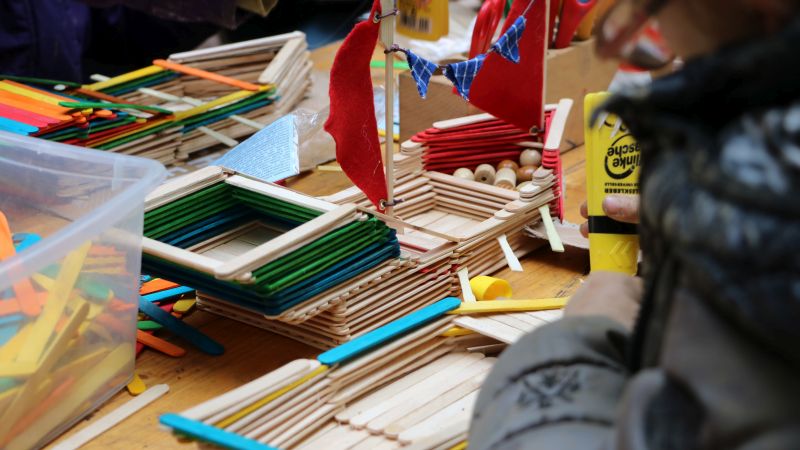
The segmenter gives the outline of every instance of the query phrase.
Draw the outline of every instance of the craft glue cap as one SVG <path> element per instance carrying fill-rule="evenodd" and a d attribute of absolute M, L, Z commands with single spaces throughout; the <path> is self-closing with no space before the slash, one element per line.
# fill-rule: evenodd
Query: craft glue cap
<path fill-rule="evenodd" d="M 493 300 L 499 298 L 511 298 L 512 294 L 512 290 L 510 284 L 505 280 L 493 277 L 485 276 L 476 276 L 470 280 L 470 286 L 477 300 Z"/>

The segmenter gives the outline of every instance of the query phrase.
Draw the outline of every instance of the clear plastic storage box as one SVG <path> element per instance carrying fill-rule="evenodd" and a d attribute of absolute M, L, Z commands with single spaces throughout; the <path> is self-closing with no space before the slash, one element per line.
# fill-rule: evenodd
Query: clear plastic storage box
<path fill-rule="evenodd" d="M 40 447 L 97 407 L 125 385 L 133 376 L 144 197 L 165 178 L 165 168 L 155 161 L 74 147 L 0 132 L 0 209 L 9 225 L 0 218 L 0 447 L 9 450 Z"/>

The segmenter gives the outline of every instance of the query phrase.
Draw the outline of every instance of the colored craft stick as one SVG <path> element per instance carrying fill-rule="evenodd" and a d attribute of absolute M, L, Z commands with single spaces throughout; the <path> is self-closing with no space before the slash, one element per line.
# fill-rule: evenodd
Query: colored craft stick
<path fill-rule="evenodd" d="M 225 428 L 262 407 L 310 380 L 326 372 L 330 367 L 322 365 L 310 373 L 291 383 L 276 391 L 269 394 L 260 400 L 242 409 L 221 421 L 215 424 L 216 427 Z"/>
<path fill-rule="evenodd" d="M 80 87 L 80 83 L 73 82 L 56 80 L 40 78 L 11 75 L 6 75 L 0 74 L 0 79 L 11 80 L 20 82 L 37 84 L 55 86 L 62 85 L 66 87 L 71 87 L 75 88 Z"/>
<path fill-rule="evenodd" d="M 172 111 L 152 105 L 140 105 L 124 103 L 117 103 L 95 102 L 84 101 L 80 102 L 63 101 L 58 104 L 63 107 L 74 108 L 106 108 L 127 109 L 131 109 L 164 114 L 171 115 Z"/>
<path fill-rule="evenodd" d="M 175 302 L 173 307 L 173 311 L 180 313 L 185 313 L 195 306 L 196 300 L 194 299 L 183 299 Z"/>
<path fill-rule="evenodd" d="M 0 104 L 0 116 L 9 119 L 24 123 L 28 125 L 43 128 L 55 123 L 59 123 L 59 121 L 48 117 L 3 104 Z"/>
<path fill-rule="evenodd" d="M 39 315 L 41 312 L 41 304 L 40 299 L 33 287 L 28 278 L 24 278 L 14 284 L 13 288 L 20 311 L 27 316 L 32 317 Z M 0 261 L 3 261 L 15 255 L 16 251 L 13 241 L 13 237 L 10 230 L 7 219 L 4 214 L 0 211 Z"/>
<path fill-rule="evenodd" d="M 164 71 L 165 70 L 161 67 L 154 65 L 139 69 L 102 81 L 87 85 L 82 86 L 83 89 L 97 91 L 128 82 Z"/>
<path fill-rule="evenodd" d="M 171 428 L 181 434 L 225 448 L 241 450 L 278 450 L 274 448 L 237 434 L 228 432 L 219 428 L 205 424 L 201 422 L 188 419 L 176 414 L 165 414 L 160 416 L 159 421 L 161 424 Z"/>
<path fill-rule="evenodd" d="M 202 351 L 212 355 L 220 355 L 224 353 L 224 347 L 204 334 L 167 313 L 154 304 L 140 297 L 139 304 L 139 309 L 156 322 L 162 325 L 175 334 L 186 340 Z"/>
<path fill-rule="evenodd" d="M 194 292 L 196 290 L 193 288 L 182 286 L 178 286 L 180 287 L 165 290 L 142 296 L 142 299 L 149 302 L 156 302 L 170 299 L 190 292 Z"/>
<path fill-rule="evenodd" d="M 75 380 L 74 376 L 69 376 L 40 403 L 36 407 L 32 409 L 18 421 L 9 433 L 11 435 L 16 435 L 30 426 L 35 420 L 46 412 L 46 411 L 54 406 L 67 394 L 74 384 Z"/>
<path fill-rule="evenodd" d="M 41 237 L 39 235 L 32 233 L 18 233 L 13 236 L 15 242 L 19 242 L 15 244 L 16 252 L 20 252 L 41 241 Z"/>
<path fill-rule="evenodd" d="M 440 335 L 446 337 L 455 337 L 468 335 L 476 333 L 474 331 L 464 328 L 455 326 Z"/>
<path fill-rule="evenodd" d="M 545 310 L 560 309 L 564 307 L 568 301 L 568 297 L 551 298 L 524 300 L 497 300 L 469 303 L 464 303 L 459 307 L 447 313 L 449 314 L 474 314 L 491 313 L 514 312 L 539 311 Z"/>
<path fill-rule="evenodd" d="M 6 91 L 0 90 L 0 99 L 4 103 L 8 103 L 13 106 L 46 115 L 54 116 L 61 115 L 67 116 L 69 113 L 69 108 L 58 105 L 53 105 L 29 98 L 25 96 Z"/>
<path fill-rule="evenodd" d="M 137 329 L 137 333 L 136 335 L 137 341 L 149 347 L 159 351 L 169 356 L 178 357 L 185 356 L 186 350 L 173 344 Z"/>
<path fill-rule="evenodd" d="M 216 107 L 230 103 L 255 94 L 256 93 L 246 90 L 240 90 L 242 91 L 237 91 L 187 110 L 181 111 L 176 111 L 175 116 L 176 120 L 180 120 L 200 114 L 204 113 Z"/>
<path fill-rule="evenodd" d="M 143 283 L 140 289 L 140 295 L 145 295 L 164 290 L 180 287 L 177 283 L 162 279 L 154 279 Z"/>
<path fill-rule="evenodd" d="M 173 71 L 224 84 L 241 89 L 252 91 L 257 91 L 261 89 L 261 86 L 251 83 L 239 80 L 218 74 L 172 62 L 158 59 L 153 61 L 153 64 Z"/>
<path fill-rule="evenodd" d="M 466 450 L 468 446 L 468 442 L 466 441 L 464 441 L 452 447 L 450 450 Z"/>
<path fill-rule="evenodd" d="M 144 331 L 157 330 L 163 328 L 163 326 L 153 321 L 147 320 L 137 321 L 137 329 Z"/>
<path fill-rule="evenodd" d="M 23 135 L 27 135 L 37 132 L 38 128 L 34 126 L 28 125 L 24 123 L 2 117 L 0 117 L 0 130 L 6 131 L 11 133 Z"/>
<path fill-rule="evenodd" d="M 0 89 L 30 98 L 36 100 L 53 105 L 58 105 L 58 101 L 69 101 L 68 98 L 52 94 L 11 81 L 0 81 Z"/>
<path fill-rule="evenodd" d="M 53 446 L 51 450 L 74 450 L 79 448 L 113 427 L 159 398 L 169 391 L 169 386 L 165 384 L 159 384 L 145 391 L 140 395 L 132 399 L 101 418 L 96 420 L 86 427 L 63 441 Z"/>
<path fill-rule="evenodd" d="M 345 361 L 400 335 L 429 322 L 462 305 L 459 299 L 452 297 L 448 297 L 365 334 L 353 340 L 320 354 L 317 359 L 323 364 L 330 366 Z"/>
<path fill-rule="evenodd" d="M 132 380 L 128 383 L 126 387 L 129 393 L 135 396 L 139 395 L 146 391 L 147 388 L 145 384 L 139 376 L 137 372 L 135 372 Z"/>
<path fill-rule="evenodd" d="M 42 313 L 33 324 L 34 328 L 19 354 L 18 362 L 38 362 L 50 338 L 55 325 L 60 318 L 79 276 L 85 258 L 91 243 L 87 242 L 65 257 L 55 281 L 55 285 L 49 291 L 48 299 Z"/>

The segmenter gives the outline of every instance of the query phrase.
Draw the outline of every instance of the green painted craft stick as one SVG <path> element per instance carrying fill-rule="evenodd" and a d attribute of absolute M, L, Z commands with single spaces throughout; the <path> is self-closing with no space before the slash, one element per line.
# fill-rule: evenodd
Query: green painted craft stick
<path fill-rule="evenodd" d="M 401 61 L 394 61 L 393 66 L 395 69 L 404 70 L 410 70 L 408 63 Z M 386 63 L 382 60 L 373 60 L 369 63 L 371 68 L 386 68 Z"/>
<path fill-rule="evenodd" d="M 158 330 L 162 328 L 163 328 L 163 326 L 153 321 L 147 320 L 143 320 L 145 321 L 138 321 L 137 324 L 137 328 L 140 330 L 146 331 L 153 330 Z"/>
<path fill-rule="evenodd" d="M 162 108 L 154 106 L 129 104 L 83 101 L 85 102 L 59 102 L 59 105 L 64 107 L 76 109 L 98 108 L 103 109 L 115 108 L 118 109 L 131 109 L 173 115 L 172 111 Z"/>
<path fill-rule="evenodd" d="M 8 75 L 0 74 L 0 79 L 5 79 L 14 81 L 56 86 L 61 85 L 68 87 L 76 88 L 80 88 L 82 84 L 73 82 L 40 78 L 22 76 Z"/>

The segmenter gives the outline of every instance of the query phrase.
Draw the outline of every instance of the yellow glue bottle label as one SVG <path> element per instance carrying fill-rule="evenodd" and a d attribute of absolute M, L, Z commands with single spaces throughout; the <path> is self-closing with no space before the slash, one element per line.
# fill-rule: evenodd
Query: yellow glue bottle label
<path fill-rule="evenodd" d="M 398 12 L 396 31 L 411 38 L 423 40 L 435 41 L 449 33 L 449 11 L 448 0 L 398 0 L 397 4 Z"/>
<path fill-rule="evenodd" d="M 620 119 L 613 115 L 603 115 L 594 126 L 590 126 L 590 119 L 593 112 L 610 95 L 606 93 L 595 93 L 586 95 L 584 107 L 586 156 L 587 166 L 587 201 L 589 221 L 590 264 L 592 270 L 620 272 L 632 275 L 636 273 L 639 245 L 639 240 L 636 225 L 618 222 L 606 216 L 602 208 L 602 202 L 607 195 L 638 195 L 641 152 L 639 145 L 630 134 L 624 124 L 619 123 Z"/>

